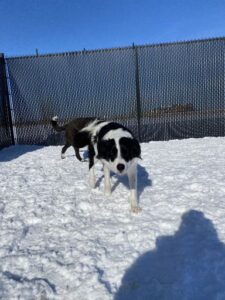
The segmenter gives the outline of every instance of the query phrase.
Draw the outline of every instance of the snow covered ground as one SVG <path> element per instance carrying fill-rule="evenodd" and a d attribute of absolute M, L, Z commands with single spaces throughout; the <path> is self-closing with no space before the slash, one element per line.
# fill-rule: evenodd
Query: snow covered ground
<path fill-rule="evenodd" d="M 103 191 L 102 165 L 97 165 L 97 189 L 91 190 L 88 185 L 88 162 L 81 163 L 76 160 L 72 149 L 68 150 L 66 159 L 61 160 L 60 155 L 61 147 L 16 146 L 0 150 L 0 299 L 37 299 L 94 300 L 179 299 L 204 300 L 225 299 L 225 138 L 204 138 L 142 144 L 142 158 L 138 171 L 138 179 L 141 213 L 132 214 L 127 199 L 128 191 L 126 178 L 113 177 L 113 192 L 111 197 L 104 197 Z"/>

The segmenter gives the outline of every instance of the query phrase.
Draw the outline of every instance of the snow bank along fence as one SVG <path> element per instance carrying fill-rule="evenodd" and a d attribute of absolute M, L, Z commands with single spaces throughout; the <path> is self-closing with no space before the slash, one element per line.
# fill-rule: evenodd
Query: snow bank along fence
<path fill-rule="evenodd" d="M 211 39 L 141 46 L 91 51 L 70 52 L 68 53 L 5 58 L 1 56 L 0 71 L 0 147 L 15 143 L 22 144 L 59 144 L 63 142 L 63 134 L 57 134 L 52 130 L 49 121 L 56 114 L 63 123 L 75 117 L 85 117 L 96 116 L 121 122 L 132 130 L 141 141 L 177 139 L 190 137 L 221 136 L 225 135 L 224 119 L 225 115 L 225 74 L 224 70 L 225 38 L 215 38 Z"/>

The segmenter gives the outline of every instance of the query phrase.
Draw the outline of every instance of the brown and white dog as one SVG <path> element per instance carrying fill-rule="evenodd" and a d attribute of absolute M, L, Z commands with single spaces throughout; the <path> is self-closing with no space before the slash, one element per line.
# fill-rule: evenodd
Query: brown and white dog
<path fill-rule="evenodd" d="M 94 167 L 96 160 L 100 160 L 102 162 L 104 171 L 104 191 L 106 195 L 111 195 L 110 171 L 111 171 L 119 175 L 127 175 L 129 180 L 130 193 L 129 198 L 132 211 L 137 213 L 142 209 L 138 206 L 137 185 L 137 166 L 141 153 L 141 149 L 138 141 L 134 137 L 130 130 L 122 125 L 114 122 L 97 119 L 86 119 L 78 132 L 76 131 L 71 142 L 75 149 L 84 148 L 82 147 L 88 146 L 89 154 L 89 179 L 91 187 L 94 188 L 96 183 L 95 172 Z"/>
<path fill-rule="evenodd" d="M 74 136 L 91 121 L 95 120 L 95 118 L 77 118 L 62 126 L 59 126 L 58 123 L 58 117 L 56 116 L 51 119 L 51 123 L 55 131 L 60 132 L 65 131 L 65 140 L 66 140 L 65 144 L 62 149 L 61 154 L 61 158 L 64 159 L 66 150 L 72 145 L 75 151 L 75 155 L 79 161 L 83 161 L 83 160 L 80 155 L 79 150 L 74 144 Z"/>

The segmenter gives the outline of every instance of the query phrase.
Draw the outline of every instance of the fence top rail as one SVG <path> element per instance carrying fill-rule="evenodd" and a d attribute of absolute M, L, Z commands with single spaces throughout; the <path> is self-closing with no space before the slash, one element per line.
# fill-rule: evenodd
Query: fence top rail
<path fill-rule="evenodd" d="M 137 45 L 133 44 L 132 46 L 117 47 L 111 48 L 107 48 L 92 50 L 87 50 L 85 49 L 77 51 L 60 52 L 56 53 L 38 54 L 28 55 L 5 57 L 7 60 L 35 58 L 40 57 L 45 57 L 66 56 L 74 56 L 84 54 L 102 53 L 107 52 L 122 50 L 126 50 L 131 49 L 135 47 L 141 48 L 154 47 L 161 47 L 177 45 L 184 44 L 188 44 L 201 43 L 219 41 L 225 41 L 225 37 L 213 37 L 215 38 L 200 39 L 186 40 L 173 42 L 157 43 L 151 44 Z"/>

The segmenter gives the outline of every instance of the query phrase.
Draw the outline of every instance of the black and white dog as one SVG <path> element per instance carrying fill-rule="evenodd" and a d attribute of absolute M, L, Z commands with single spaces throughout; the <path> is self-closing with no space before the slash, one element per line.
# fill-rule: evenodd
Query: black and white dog
<path fill-rule="evenodd" d="M 113 122 L 96 119 L 87 122 L 80 131 L 74 134 L 73 145 L 77 149 L 88 146 L 89 152 L 89 179 L 91 187 L 95 188 L 96 181 L 94 167 L 96 160 L 100 160 L 102 162 L 104 171 L 104 194 L 111 195 L 110 170 L 119 175 L 127 175 L 129 180 L 130 192 L 129 198 L 131 205 L 131 210 L 134 212 L 138 212 L 142 209 L 138 206 L 137 197 L 137 164 L 140 158 L 141 153 L 141 149 L 139 144 L 129 129 L 120 124 Z"/>

